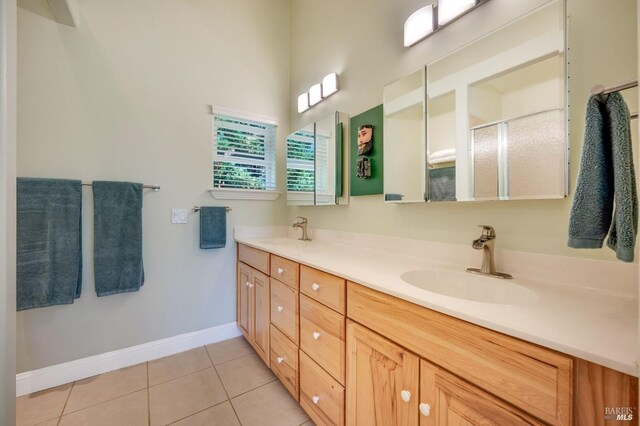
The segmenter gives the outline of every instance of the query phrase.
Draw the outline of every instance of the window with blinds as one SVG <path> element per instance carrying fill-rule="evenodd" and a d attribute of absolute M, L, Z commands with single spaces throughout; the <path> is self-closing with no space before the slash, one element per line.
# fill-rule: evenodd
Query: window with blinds
<path fill-rule="evenodd" d="M 260 190 L 275 190 L 275 125 L 214 113 L 213 162 L 213 188 L 221 188 Z"/>
<path fill-rule="evenodd" d="M 313 132 L 301 130 L 290 135 L 287 139 L 286 157 L 287 159 L 287 192 L 314 192 L 314 151 L 315 141 Z"/>

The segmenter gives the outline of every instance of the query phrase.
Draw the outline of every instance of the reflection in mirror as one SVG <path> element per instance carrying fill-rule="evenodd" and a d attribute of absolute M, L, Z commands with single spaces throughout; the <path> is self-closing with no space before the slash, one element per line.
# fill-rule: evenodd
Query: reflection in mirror
<path fill-rule="evenodd" d="M 423 68 L 386 86 L 383 91 L 384 125 L 384 187 L 385 201 L 397 203 L 425 202 L 425 186 L 416 183 L 425 181 L 425 170 L 424 166 L 425 156 L 425 69 Z"/>
<path fill-rule="evenodd" d="M 336 131 L 336 119 L 335 114 L 331 114 L 315 123 L 316 151 L 315 159 L 316 159 L 315 183 L 316 199 L 316 205 L 336 205 L 336 139 L 335 135 Z"/>
<path fill-rule="evenodd" d="M 287 136 L 286 157 L 286 166 L 287 200 L 289 205 L 296 205 L 303 206 L 314 205 L 314 191 L 315 179 L 314 175 L 315 167 L 315 139 L 314 124 L 310 124 L 304 128 Z"/>
<path fill-rule="evenodd" d="M 430 201 L 560 198 L 567 195 L 568 147 L 567 143 L 565 66 L 564 1 L 554 0 L 427 66 L 427 102 L 428 184 Z"/>
<path fill-rule="evenodd" d="M 343 137 L 349 118 L 347 114 L 335 112 L 293 133 L 287 137 L 286 157 L 287 161 L 287 200 L 289 205 L 305 206 L 347 204 L 349 200 L 347 192 L 343 190 L 347 185 L 344 179 L 344 160 L 348 147 L 343 145 Z"/>

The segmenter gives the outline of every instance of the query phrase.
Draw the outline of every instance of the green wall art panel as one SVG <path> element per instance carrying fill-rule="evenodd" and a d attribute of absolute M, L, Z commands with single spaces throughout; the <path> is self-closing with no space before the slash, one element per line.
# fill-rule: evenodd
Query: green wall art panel
<path fill-rule="evenodd" d="M 350 146 L 350 196 L 382 194 L 383 190 L 383 106 L 382 104 L 351 118 L 350 123 L 350 136 L 349 140 Z M 363 126 L 360 141 L 361 145 L 360 156 L 358 146 L 358 136 L 360 127 Z M 366 143 L 369 139 L 371 134 L 371 147 Z"/>

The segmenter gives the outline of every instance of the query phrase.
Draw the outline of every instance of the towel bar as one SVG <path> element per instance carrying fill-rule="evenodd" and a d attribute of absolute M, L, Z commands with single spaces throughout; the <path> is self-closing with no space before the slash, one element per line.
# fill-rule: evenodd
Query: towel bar
<path fill-rule="evenodd" d="M 199 206 L 194 206 L 192 210 L 194 212 L 199 212 L 201 209 L 201 207 Z M 228 212 L 232 210 L 233 209 L 227 206 L 226 208 L 225 206 L 226 211 Z"/>
<path fill-rule="evenodd" d="M 155 192 L 157 192 L 161 189 L 160 185 L 153 184 L 143 184 L 143 188 L 147 189 L 151 189 Z M 84 182 L 83 180 L 82 185 L 83 186 L 92 186 L 92 182 Z"/>

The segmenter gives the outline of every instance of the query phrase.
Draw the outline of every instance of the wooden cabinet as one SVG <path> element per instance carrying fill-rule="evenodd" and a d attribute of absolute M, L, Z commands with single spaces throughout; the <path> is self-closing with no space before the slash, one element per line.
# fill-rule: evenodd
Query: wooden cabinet
<path fill-rule="evenodd" d="M 267 365 L 269 365 L 270 343 L 269 323 L 270 313 L 269 309 L 270 303 L 270 292 L 269 277 L 257 270 L 239 261 L 238 266 L 237 293 L 237 322 L 240 329 L 246 339 L 253 347 Z"/>
<path fill-rule="evenodd" d="M 474 386 L 438 367 L 424 360 L 421 360 L 420 369 L 420 400 L 419 404 L 420 420 L 420 426 L 505 425 L 515 426 L 534 425 L 543 425 L 540 422 Z"/>
<path fill-rule="evenodd" d="M 374 332 L 352 321 L 347 321 L 347 346 L 346 425 L 385 425 L 418 426 L 419 380 L 419 357 Z"/>
<path fill-rule="evenodd" d="M 344 405 L 345 391 L 343 386 L 332 377 L 311 358 L 300 349 L 300 404 L 316 425 L 320 426 L 325 425 L 344 425 Z"/>

